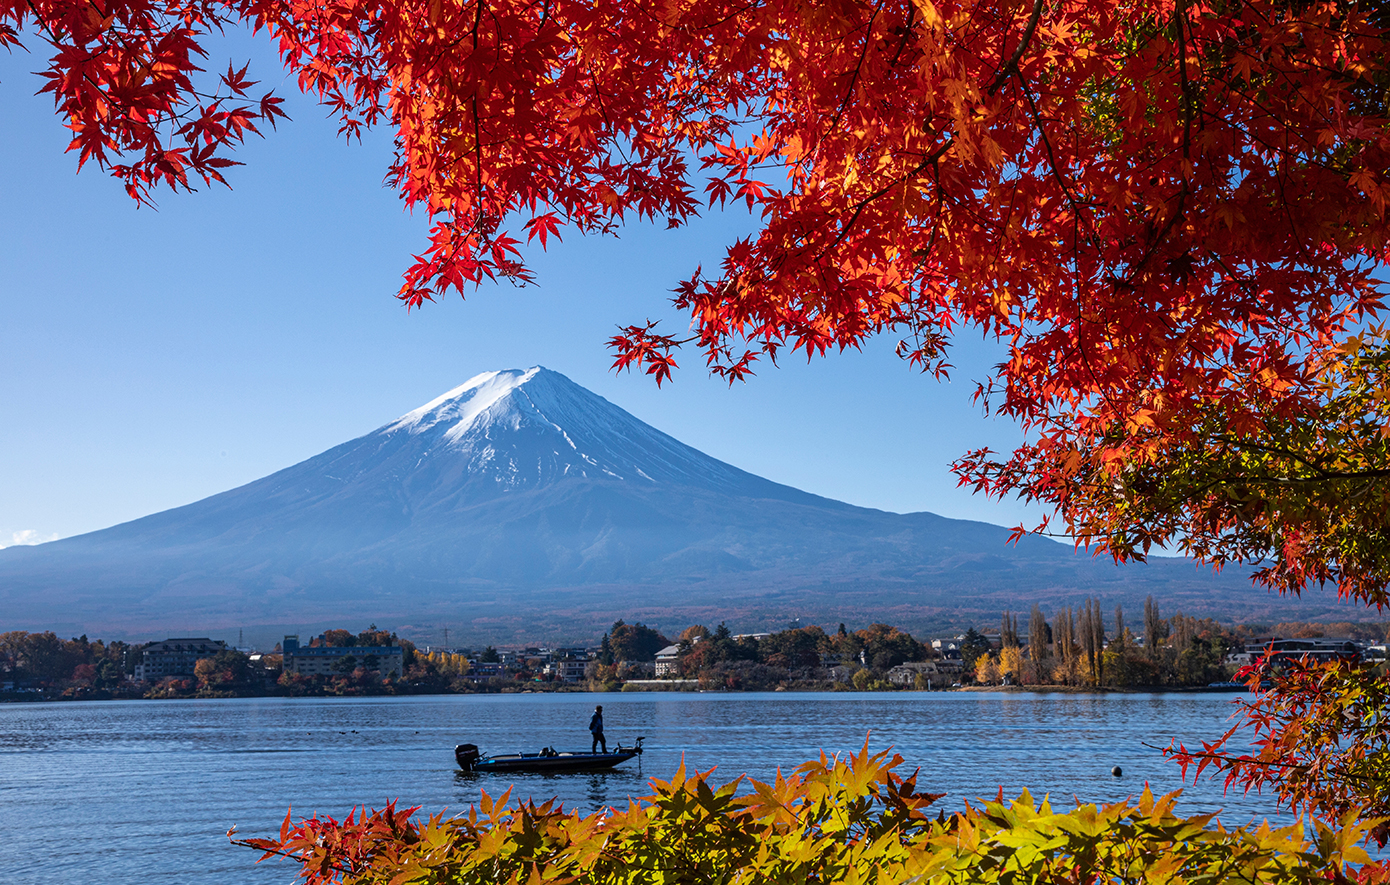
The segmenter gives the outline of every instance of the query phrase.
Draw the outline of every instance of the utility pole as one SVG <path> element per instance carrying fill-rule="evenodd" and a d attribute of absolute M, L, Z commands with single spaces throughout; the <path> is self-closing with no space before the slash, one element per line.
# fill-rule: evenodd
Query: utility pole
<path fill-rule="evenodd" d="M 448 629 L 446 625 L 443 630 L 444 636 L 444 640 L 443 644 L 445 649 L 449 648 L 448 633 Z"/>

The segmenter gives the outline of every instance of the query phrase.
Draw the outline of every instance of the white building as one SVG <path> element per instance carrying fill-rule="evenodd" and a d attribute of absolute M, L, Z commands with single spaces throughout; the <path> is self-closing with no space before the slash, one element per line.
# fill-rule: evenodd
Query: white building
<path fill-rule="evenodd" d="M 583 681 L 586 677 L 587 661 L 567 659 L 565 660 L 553 661 L 545 665 L 544 674 L 567 683 L 577 683 Z"/>
<path fill-rule="evenodd" d="M 654 673 L 657 678 L 673 678 L 679 676 L 679 661 L 678 657 L 679 649 L 679 644 L 672 644 L 661 649 L 656 653 Z"/>

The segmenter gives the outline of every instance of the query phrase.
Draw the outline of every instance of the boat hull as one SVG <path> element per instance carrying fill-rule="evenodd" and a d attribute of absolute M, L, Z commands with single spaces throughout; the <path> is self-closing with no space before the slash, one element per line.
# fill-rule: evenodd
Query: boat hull
<path fill-rule="evenodd" d="M 461 770 L 477 773 L 563 773 L 607 770 L 642 754 L 641 747 L 621 748 L 609 753 L 564 753 L 548 752 L 479 756 L 472 745 L 460 745 L 456 750 L 456 758 Z"/>

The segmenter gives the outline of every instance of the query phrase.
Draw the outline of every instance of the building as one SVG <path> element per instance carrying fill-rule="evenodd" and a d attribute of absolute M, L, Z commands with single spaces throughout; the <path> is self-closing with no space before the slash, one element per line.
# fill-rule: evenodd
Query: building
<path fill-rule="evenodd" d="M 931 639 L 929 645 L 937 652 L 944 657 L 951 656 L 959 657 L 960 649 L 960 644 L 963 639 L 963 635 L 958 637 L 942 638 Z"/>
<path fill-rule="evenodd" d="M 136 681 L 158 682 L 166 678 L 193 678 L 195 665 L 199 659 L 211 658 L 227 648 L 225 642 L 205 638 L 172 638 L 148 644 L 142 651 L 142 661 L 136 665 L 134 676 Z"/>
<path fill-rule="evenodd" d="M 836 663 L 827 668 L 827 676 L 832 682 L 841 683 L 849 683 L 853 675 L 853 671 L 850 667 Z"/>
<path fill-rule="evenodd" d="M 964 663 L 962 659 L 958 657 L 944 657 L 933 662 L 937 669 L 937 672 L 943 675 L 961 675 L 964 671 Z"/>
<path fill-rule="evenodd" d="M 1317 661 L 1331 660 L 1348 657 L 1354 659 L 1360 659 L 1361 648 L 1353 640 L 1342 638 L 1274 638 L 1247 643 L 1245 651 L 1252 657 L 1268 656 L 1272 657 L 1297 660 L 1305 657 Z"/>
<path fill-rule="evenodd" d="M 580 661 L 588 661 L 593 655 L 593 650 L 586 647 L 579 646 L 575 647 L 557 647 L 551 651 L 551 656 L 552 660 L 559 660 L 570 659 Z"/>
<path fill-rule="evenodd" d="M 565 659 L 567 660 L 552 661 L 544 666 L 543 674 L 570 684 L 582 682 L 586 677 L 587 661 L 581 660 Z"/>
<path fill-rule="evenodd" d="M 1233 651 L 1225 656 L 1224 663 L 1230 666 L 1239 667 L 1251 665 L 1257 660 L 1267 656 L 1277 661 L 1301 660 L 1305 656 L 1314 661 L 1324 661 L 1342 658 L 1361 659 L 1372 659 L 1370 648 L 1364 649 L 1353 640 L 1342 638 L 1297 638 L 1259 637 L 1247 643 L 1242 651 Z"/>
<path fill-rule="evenodd" d="M 897 665 L 887 672 L 887 680 L 894 685 L 913 685 L 919 673 L 929 680 L 936 679 L 937 684 L 941 684 L 937 663 L 932 661 L 926 662 L 909 662 Z"/>
<path fill-rule="evenodd" d="M 400 678 L 403 673 L 403 648 L 399 646 L 326 646 L 300 647 L 299 635 L 286 635 L 282 643 L 284 672 L 310 676 L 342 675 L 345 671 L 350 672 L 346 661 L 350 658 L 353 669 L 375 670 L 383 678 L 389 677 Z"/>
<path fill-rule="evenodd" d="M 500 678 L 506 675 L 503 665 L 499 662 L 484 662 L 474 659 L 470 659 L 468 672 L 466 675 L 469 680 L 476 682 L 486 679 Z"/>
<path fill-rule="evenodd" d="M 654 673 L 657 678 L 673 678 L 679 676 L 679 661 L 678 654 L 680 648 L 678 644 L 672 644 L 661 649 L 656 653 L 655 660 Z"/>

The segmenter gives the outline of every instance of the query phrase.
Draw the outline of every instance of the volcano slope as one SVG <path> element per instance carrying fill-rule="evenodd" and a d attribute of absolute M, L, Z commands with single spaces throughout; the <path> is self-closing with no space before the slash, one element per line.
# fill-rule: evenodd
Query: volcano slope
<path fill-rule="evenodd" d="M 375 431 L 240 488 L 110 528 L 38 546 L 0 549 L 0 627 L 101 633 L 266 626 L 313 627 L 375 621 L 384 625 L 452 625 L 459 638 L 529 641 L 592 637 L 617 616 L 670 628 L 722 620 L 749 629 L 783 626 L 796 617 L 807 623 L 880 621 L 918 630 L 996 622 L 1000 610 L 1075 604 L 1090 594 L 1134 610 L 1152 593 L 1166 610 L 1228 619 L 1335 616 L 1336 602 L 1305 598 L 1295 609 L 1234 574 L 1216 576 L 1175 558 L 1119 567 L 1046 539 L 1030 536 L 1011 546 L 1004 528 L 921 513 L 897 514 L 852 506 L 762 479 L 686 446 L 552 370 L 487 372 Z"/>

